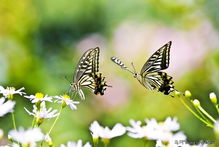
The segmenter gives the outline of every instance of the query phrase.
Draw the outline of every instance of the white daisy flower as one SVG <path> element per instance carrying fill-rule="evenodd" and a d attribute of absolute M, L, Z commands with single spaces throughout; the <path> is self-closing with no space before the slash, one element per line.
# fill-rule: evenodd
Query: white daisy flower
<path fill-rule="evenodd" d="M 52 101 L 52 97 L 51 97 L 47 95 L 43 96 L 45 95 L 41 93 L 36 93 L 35 95 L 25 96 L 23 97 L 30 99 L 31 102 L 34 103 L 45 101 L 53 102 Z"/>
<path fill-rule="evenodd" d="M 165 119 L 167 120 L 164 121 L 164 123 L 159 123 L 159 124 L 162 128 L 163 130 L 168 132 L 173 131 L 179 130 L 180 126 L 178 122 L 177 123 L 177 118 L 176 117 L 172 119 L 169 117 Z"/>
<path fill-rule="evenodd" d="M 172 136 L 172 131 L 175 131 L 179 129 L 179 124 L 176 122 L 177 120 L 175 117 L 172 121 L 170 117 L 169 117 L 164 121 L 166 122 L 159 123 L 154 119 L 149 120 L 147 119 L 145 120 L 147 124 L 145 126 L 141 126 L 141 122 L 139 121 L 135 122 L 134 120 L 130 120 L 131 127 L 127 127 L 128 133 L 129 136 L 133 138 L 146 138 L 150 140 L 154 140 L 169 141 Z"/>
<path fill-rule="evenodd" d="M 99 125 L 97 121 L 95 121 L 91 124 L 90 128 L 91 134 L 93 138 L 97 138 L 98 137 L 106 139 L 109 139 L 123 135 L 126 131 L 126 129 L 122 124 L 118 123 L 111 129 L 113 130 L 111 130 L 107 127 L 103 127 Z"/>
<path fill-rule="evenodd" d="M 40 141 L 44 139 L 44 135 L 41 131 L 40 128 L 31 128 L 27 130 L 25 130 L 21 127 L 17 130 L 11 130 L 9 133 L 10 138 L 20 143 L 24 146 L 34 146 L 32 147 L 36 146 L 36 142 Z"/>
<path fill-rule="evenodd" d="M 64 108 L 66 106 L 64 105 L 69 105 L 72 110 L 76 110 L 77 108 L 78 107 L 74 104 L 79 104 L 79 102 L 78 101 L 74 101 L 70 99 L 70 96 L 69 96 L 65 94 L 66 95 L 60 96 L 55 96 L 56 100 L 57 99 L 55 102 L 64 104 L 63 105 Z"/>
<path fill-rule="evenodd" d="M 131 127 L 126 127 L 126 128 L 128 132 L 128 136 L 129 136 L 133 138 L 142 138 L 146 136 L 147 136 L 147 131 L 145 126 L 141 126 L 142 123 L 139 121 L 135 121 L 131 119 L 130 121 Z"/>
<path fill-rule="evenodd" d="M 0 117 L 2 117 L 6 114 L 10 112 L 13 112 L 13 109 L 15 105 L 15 102 L 10 100 L 9 100 L 5 102 L 5 98 L 1 97 L 3 98 L 0 98 Z"/>
<path fill-rule="evenodd" d="M 25 108 L 24 108 L 26 112 L 30 115 L 32 115 L 36 118 L 37 118 L 38 123 L 41 124 L 44 119 L 49 119 L 55 117 L 57 117 L 59 114 L 56 109 L 54 110 L 52 110 L 51 106 L 47 111 L 45 102 L 42 102 L 40 105 L 40 109 L 38 109 L 36 105 L 33 105 L 33 109 L 34 108 L 32 112 L 29 111 Z"/>
<path fill-rule="evenodd" d="M 96 121 L 95 121 L 92 123 L 91 124 L 89 128 L 91 132 L 92 138 L 94 139 L 98 139 L 100 135 L 101 130 L 102 132 L 103 127 L 99 125 L 100 124 Z"/>
<path fill-rule="evenodd" d="M 3 96 L 9 99 L 13 99 L 13 95 L 16 94 L 18 94 L 22 96 L 24 94 L 26 93 L 21 91 L 25 89 L 24 87 L 23 87 L 17 90 L 13 87 L 8 87 L 5 89 L 4 87 L 0 86 L 0 93 L 4 95 Z"/>
<path fill-rule="evenodd" d="M 154 119 L 150 119 L 152 120 L 145 120 L 147 121 L 147 125 L 143 126 L 141 126 L 141 122 L 139 121 L 135 122 L 134 120 L 130 120 L 131 127 L 127 127 L 128 133 L 129 136 L 133 138 L 146 138 L 152 140 L 156 140 L 158 137 L 157 131 L 159 127 L 159 126 L 156 120 Z"/>
<path fill-rule="evenodd" d="M 61 143 L 60 147 L 92 147 L 88 141 L 85 145 L 82 144 L 82 140 L 78 140 L 77 142 L 70 142 L 72 141 L 67 142 L 67 144 L 66 145 L 62 144 Z"/>
<path fill-rule="evenodd" d="M 111 130 L 107 127 L 103 128 L 103 130 L 100 135 L 101 138 L 111 139 L 112 138 L 120 136 L 124 134 L 125 134 L 126 130 L 126 129 L 122 124 L 118 123 L 111 129 L 113 130 Z"/>
<path fill-rule="evenodd" d="M 170 138 L 168 138 L 170 139 L 165 141 L 159 140 L 157 140 L 156 143 L 156 147 L 176 147 L 180 146 L 185 147 L 189 147 L 187 141 L 186 142 L 186 137 L 184 133 L 183 132 L 179 132 L 175 134 L 172 134 Z"/>

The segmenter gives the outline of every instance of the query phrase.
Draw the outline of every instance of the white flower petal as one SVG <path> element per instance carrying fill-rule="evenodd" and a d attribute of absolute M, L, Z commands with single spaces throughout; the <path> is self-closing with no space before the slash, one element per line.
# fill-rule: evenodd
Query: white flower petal
<path fill-rule="evenodd" d="M 13 110 L 13 109 L 15 105 L 15 102 L 10 100 L 9 100 L 5 102 L 5 98 L 0 98 L 0 117 L 2 117 L 6 114 L 14 111 Z"/>
<path fill-rule="evenodd" d="M 86 147 L 91 147 L 90 143 L 87 142 L 84 146 L 83 146 L 82 141 L 83 140 L 79 140 L 76 142 L 70 142 L 72 141 L 67 142 L 67 145 L 61 144 L 60 147 Z"/>
<path fill-rule="evenodd" d="M 24 87 L 23 87 L 17 90 L 13 87 L 8 87 L 5 89 L 4 87 L 0 86 L 0 94 L 1 92 L 4 96 L 5 97 L 7 98 L 9 95 L 19 94 L 20 95 L 27 94 L 24 92 L 21 91 L 25 89 Z"/>
<path fill-rule="evenodd" d="M 63 103 L 63 101 L 67 104 L 65 105 L 69 105 L 72 110 L 76 110 L 77 108 L 78 107 L 74 104 L 79 104 L 79 102 L 78 101 L 74 101 L 69 99 L 64 98 L 64 96 L 55 96 L 56 99 L 58 99 L 54 101 L 57 103 Z"/>
<path fill-rule="evenodd" d="M 57 117 L 59 114 L 56 109 L 54 110 L 52 110 L 51 106 L 47 111 L 45 102 L 42 102 L 40 106 L 41 106 L 41 108 L 39 111 L 36 106 L 37 105 L 33 105 L 33 109 L 32 112 L 29 111 L 25 108 L 24 108 L 27 112 L 28 114 L 33 116 L 37 118 L 44 119 L 49 119 L 55 117 Z"/>
<path fill-rule="evenodd" d="M 29 143 L 34 145 L 35 143 L 44 139 L 44 135 L 41 131 L 40 128 L 31 128 L 25 131 L 23 128 L 19 128 L 18 130 L 12 130 L 9 132 L 9 136 L 14 140 L 22 144 L 28 144 L 26 143 L 30 144 Z"/>
<path fill-rule="evenodd" d="M 126 132 L 126 128 L 122 125 L 120 124 L 116 124 L 111 131 L 108 127 L 103 128 L 102 125 L 101 127 L 97 121 L 95 121 L 91 124 L 90 128 L 91 134 L 93 138 L 98 138 L 98 137 L 110 139 L 116 137 L 123 135 Z"/>
<path fill-rule="evenodd" d="M 94 121 L 90 126 L 90 128 L 89 128 L 91 132 L 92 137 L 94 138 L 98 138 L 100 136 L 100 132 L 101 134 L 103 127 L 102 129 L 102 125 L 101 127 L 97 121 Z"/>
<path fill-rule="evenodd" d="M 120 136 L 124 134 L 125 134 L 126 130 L 126 129 L 122 124 L 118 123 L 113 127 L 113 129 L 111 131 L 112 137 L 111 135 L 112 139 L 114 137 Z"/>

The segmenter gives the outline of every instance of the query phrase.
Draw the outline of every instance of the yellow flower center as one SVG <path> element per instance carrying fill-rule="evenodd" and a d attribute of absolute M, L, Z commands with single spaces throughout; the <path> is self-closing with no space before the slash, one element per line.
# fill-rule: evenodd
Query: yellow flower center
<path fill-rule="evenodd" d="M 71 98 L 70 97 L 70 96 L 66 94 L 62 96 L 63 98 L 62 103 L 62 107 L 63 109 L 66 105 L 66 100 Z"/>
<path fill-rule="evenodd" d="M 6 89 L 10 91 L 15 91 L 15 88 L 13 87 L 7 87 Z"/>
<path fill-rule="evenodd" d="M 70 96 L 66 94 L 62 96 L 64 99 L 70 99 Z"/>
<path fill-rule="evenodd" d="M 22 144 L 23 147 L 30 147 L 30 144 L 32 143 L 25 143 L 27 144 Z"/>
<path fill-rule="evenodd" d="M 41 99 L 44 97 L 44 94 L 40 93 L 36 93 L 35 96 L 36 98 Z"/>
<path fill-rule="evenodd" d="M 7 87 L 6 90 L 8 90 L 8 95 L 7 96 L 9 100 L 12 100 L 13 98 L 13 93 L 15 90 L 15 88 L 13 87 Z"/>

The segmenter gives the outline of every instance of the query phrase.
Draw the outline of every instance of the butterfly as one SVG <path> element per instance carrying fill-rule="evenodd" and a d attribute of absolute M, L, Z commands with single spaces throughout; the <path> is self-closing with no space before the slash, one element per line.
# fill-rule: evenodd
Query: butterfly
<path fill-rule="evenodd" d="M 97 48 L 92 48 L 88 50 L 83 54 L 78 63 L 76 69 L 75 73 L 73 77 L 73 81 L 70 85 L 71 89 L 75 91 L 79 94 L 80 98 L 84 100 L 85 98 L 84 94 L 81 88 L 82 87 L 88 88 L 88 89 L 92 90 L 94 94 L 99 95 L 97 94 L 103 95 L 105 90 L 106 90 L 106 87 L 111 87 L 106 84 L 105 77 L 104 78 L 100 72 L 99 74 L 99 55 L 100 51 L 99 47 L 95 47 Z"/>
<path fill-rule="evenodd" d="M 126 66 L 119 59 L 115 57 L 111 57 L 111 60 L 122 68 L 132 73 L 134 77 L 135 78 L 145 87 L 150 90 L 157 90 L 160 92 L 164 93 L 166 95 L 170 95 L 168 94 L 174 91 L 175 91 L 173 84 L 172 77 L 167 74 L 167 73 L 160 71 L 166 69 L 169 67 L 170 53 L 170 49 L 172 42 L 170 41 L 164 45 L 155 52 L 146 62 L 143 66 L 140 72 L 140 73 L 135 72 L 135 69 L 133 63 L 132 64 L 134 71 L 133 71 Z"/>

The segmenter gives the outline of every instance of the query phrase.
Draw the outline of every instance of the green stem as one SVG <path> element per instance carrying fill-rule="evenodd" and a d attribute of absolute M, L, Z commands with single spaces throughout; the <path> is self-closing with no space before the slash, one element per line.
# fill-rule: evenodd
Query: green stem
<path fill-rule="evenodd" d="M 94 147 L 98 147 L 99 142 L 99 138 L 93 138 L 93 143 Z"/>
<path fill-rule="evenodd" d="M 147 147 L 148 145 L 148 140 L 146 139 L 144 139 L 144 147 Z"/>
<path fill-rule="evenodd" d="M 108 143 L 104 143 L 104 147 L 107 147 L 108 145 Z"/>
<path fill-rule="evenodd" d="M 212 128 L 213 128 L 213 126 L 207 122 L 198 115 L 186 104 L 184 100 L 180 97 L 180 100 L 187 109 L 197 118 L 208 126 Z"/>
<path fill-rule="evenodd" d="M 35 126 L 35 122 L 36 118 L 34 117 L 32 121 L 32 128 L 36 127 Z"/>
<path fill-rule="evenodd" d="M 61 107 L 59 111 L 59 114 L 56 118 L 49 131 L 48 134 L 49 135 L 54 127 L 56 123 L 60 116 L 62 109 L 62 104 Z"/>
<path fill-rule="evenodd" d="M 199 108 L 201 112 L 209 118 L 209 119 L 215 123 L 217 121 L 208 113 L 200 106 L 198 106 L 198 110 Z"/>
<path fill-rule="evenodd" d="M 216 109 L 219 115 L 219 105 L 217 104 L 215 104 Z"/>
<path fill-rule="evenodd" d="M 15 119 L 14 112 L 11 113 L 12 118 L 13 126 L 15 130 L 17 130 L 16 125 Z"/>
<path fill-rule="evenodd" d="M 207 118 L 206 117 L 201 111 L 198 107 L 195 107 L 196 111 L 200 114 L 203 119 L 207 121 L 206 122 L 210 123 L 209 119 Z"/>
<path fill-rule="evenodd" d="M 107 147 L 110 141 L 110 139 L 106 138 L 102 138 L 102 141 L 104 145 L 104 147 Z"/>

